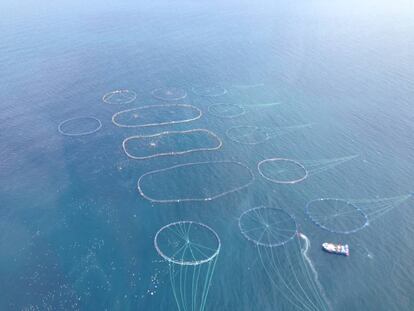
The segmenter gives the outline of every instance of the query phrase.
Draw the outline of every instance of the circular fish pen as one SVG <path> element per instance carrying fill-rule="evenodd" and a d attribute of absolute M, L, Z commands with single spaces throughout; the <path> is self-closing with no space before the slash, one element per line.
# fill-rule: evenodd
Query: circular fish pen
<path fill-rule="evenodd" d="M 355 233 L 370 225 L 373 220 L 384 215 L 412 198 L 413 194 L 408 194 L 392 197 L 372 199 L 350 200 L 331 198 L 322 198 L 311 201 L 307 204 L 305 210 L 307 215 L 312 222 L 319 227 L 330 232 L 342 234 L 348 234 Z"/>
<path fill-rule="evenodd" d="M 172 156 L 204 151 L 211 151 L 220 149 L 222 145 L 222 140 L 214 133 L 206 129 L 191 129 L 193 130 L 181 131 L 169 131 L 148 135 L 138 135 L 129 137 L 124 140 L 122 144 L 124 151 L 129 158 L 141 160 L 164 156 Z M 205 140 L 212 140 L 208 143 L 205 143 Z"/>
<path fill-rule="evenodd" d="M 304 166 L 300 163 L 294 160 L 281 158 L 271 158 L 259 162 L 257 167 L 260 175 L 267 180 L 274 183 L 283 184 L 293 184 L 298 183 L 304 180 L 308 177 L 308 172 Z M 263 170 L 267 170 L 267 172 Z"/>
<path fill-rule="evenodd" d="M 354 155 L 345 157 L 315 160 L 301 160 L 299 161 L 291 159 L 279 158 L 271 158 L 260 161 L 257 166 L 260 175 L 267 180 L 273 183 L 280 184 L 296 184 L 306 179 L 310 176 L 325 172 L 351 160 L 358 157 Z"/>
<path fill-rule="evenodd" d="M 58 130 L 60 134 L 67 136 L 83 136 L 92 134 L 98 132 L 102 128 L 102 124 L 100 120 L 94 117 L 87 116 L 89 117 L 80 117 L 72 118 L 62 121 L 58 126 Z"/>
<path fill-rule="evenodd" d="M 156 234 L 154 240 L 154 245 L 157 252 L 169 264 L 169 276 L 174 298 L 179 310 L 185 310 L 204 311 L 206 305 L 208 293 L 211 285 L 216 263 L 221 247 L 221 242 L 219 237 L 215 231 L 208 226 L 202 223 L 191 221 L 178 221 L 167 225 L 161 228 Z"/>
<path fill-rule="evenodd" d="M 224 88 L 220 86 L 214 85 L 210 86 L 202 86 L 194 87 L 192 88 L 192 92 L 199 96 L 206 97 L 217 97 L 225 95 L 228 91 Z"/>
<path fill-rule="evenodd" d="M 292 216 L 282 209 L 278 208 L 260 206 L 249 209 L 240 215 L 239 222 L 239 229 L 243 236 L 257 248 L 258 253 L 264 272 L 281 295 L 283 301 L 298 310 L 318 311 L 323 310 L 329 310 L 329 304 L 324 294 L 323 289 L 318 280 L 317 274 L 315 274 L 310 259 L 307 255 L 309 244 L 307 244 L 303 250 L 300 240 L 301 235 L 298 231 L 296 222 Z"/>
<path fill-rule="evenodd" d="M 334 233 L 348 234 L 357 232 L 369 225 L 369 220 L 367 215 L 355 205 L 347 201 L 339 199 L 323 198 L 308 202 L 306 209 L 306 213 L 312 222 L 321 228 Z"/>
<path fill-rule="evenodd" d="M 154 98 L 165 101 L 175 101 L 183 99 L 187 97 L 187 92 L 184 90 L 179 88 L 173 87 L 167 87 L 165 88 L 159 88 L 152 91 L 151 93 Z"/>
<path fill-rule="evenodd" d="M 195 162 L 177 165 L 148 172 L 139 177 L 137 185 L 138 190 L 141 196 L 150 201 L 156 203 L 170 203 L 211 201 L 246 188 L 254 181 L 254 176 L 252 171 L 240 162 L 230 161 L 211 161 L 207 162 Z"/>
<path fill-rule="evenodd" d="M 182 104 L 164 104 L 162 105 L 157 105 L 141 106 L 141 107 L 124 110 L 116 113 L 112 116 L 112 121 L 116 126 L 126 128 L 134 128 L 158 126 L 185 123 L 197 120 L 202 117 L 202 111 L 198 108 L 192 105 Z"/>
<path fill-rule="evenodd" d="M 283 210 L 282 209 L 260 206 L 248 210 L 241 214 L 239 221 L 239 228 L 244 237 L 257 245 L 268 247 L 280 246 L 286 243 L 295 237 L 297 230 L 296 223 L 292 216 Z"/>
<path fill-rule="evenodd" d="M 221 246 L 220 240 L 216 232 L 206 225 L 198 222 L 188 221 L 181 221 L 177 222 L 171 223 L 161 228 L 156 234 L 154 240 L 155 247 L 159 255 L 169 262 L 180 265 L 199 265 L 213 260 L 219 253 Z"/>
<path fill-rule="evenodd" d="M 104 95 L 102 99 L 105 103 L 113 105 L 127 104 L 132 102 L 136 99 L 137 95 L 134 91 L 128 90 L 115 90 Z"/>

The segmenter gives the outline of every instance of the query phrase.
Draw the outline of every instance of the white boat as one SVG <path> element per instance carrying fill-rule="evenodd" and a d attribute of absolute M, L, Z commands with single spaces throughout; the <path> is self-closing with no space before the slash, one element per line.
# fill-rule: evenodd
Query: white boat
<path fill-rule="evenodd" d="M 327 252 L 335 254 L 349 256 L 350 254 L 349 250 L 349 246 L 346 244 L 344 245 L 340 244 L 328 243 L 326 242 L 322 244 L 322 248 Z"/>

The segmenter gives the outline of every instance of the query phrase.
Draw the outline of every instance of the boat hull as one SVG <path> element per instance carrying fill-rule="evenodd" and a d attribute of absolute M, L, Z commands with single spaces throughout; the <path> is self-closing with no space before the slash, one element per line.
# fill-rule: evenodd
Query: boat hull
<path fill-rule="evenodd" d="M 333 254 L 341 255 L 346 256 L 350 256 L 349 247 L 346 243 L 345 245 L 329 243 L 323 243 L 322 245 L 322 249 L 326 252 Z"/>

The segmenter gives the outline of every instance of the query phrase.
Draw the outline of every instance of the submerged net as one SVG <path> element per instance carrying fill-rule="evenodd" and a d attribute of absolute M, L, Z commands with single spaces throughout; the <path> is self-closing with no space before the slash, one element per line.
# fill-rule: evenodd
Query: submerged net
<path fill-rule="evenodd" d="M 334 168 L 358 157 L 358 155 L 353 155 L 349 156 L 341 157 L 337 158 L 333 158 L 316 160 L 304 160 L 300 162 L 307 168 L 309 175 L 311 175 L 321 173 Z"/>
<path fill-rule="evenodd" d="M 394 197 L 363 200 L 348 200 L 328 198 L 324 198 L 312 201 L 307 204 L 306 213 L 313 223 L 325 230 L 336 233 L 348 234 L 358 232 L 367 226 L 375 219 L 389 212 L 395 208 L 401 205 L 411 198 L 413 194 L 409 194 Z"/>
<path fill-rule="evenodd" d="M 236 118 L 242 116 L 246 114 L 246 109 L 265 108 L 272 107 L 280 105 L 280 103 L 269 103 L 250 105 L 243 105 L 227 103 L 216 103 L 208 106 L 208 112 L 212 115 L 221 118 L 229 118 L 227 119 Z"/>
<path fill-rule="evenodd" d="M 289 126 L 272 128 L 256 126 L 237 126 L 229 128 L 226 132 L 226 136 L 231 140 L 238 143 L 248 145 L 254 145 L 262 143 L 272 138 L 285 135 L 291 133 L 307 128 L 311 127 L 311 124 L 301 124 L 299 125 Z"/>
<path fill-rule="evenodd" d="M 190 221 L 179 221 L 162 227 L 157 233 L 154 240 L 155 247 L 160 256 L 169 262 L 180 265 L 199 265 L 213 260 L 219 253 L 221 245 L 218 235 L 209 227 L 201 223 Z"/>
<path fill-rule="evenodd" d="M 268 129 L 263 127 L 253 126 L 239 126 L 230 128 L 226 132 L 226 136 L 231 140 L 238 143 L 249 145 L 253 145 L 264 142 L 270 138 Z"/>
<path fill-rule="evenodd" d="M 194 152 L 209 151 L 221 149 L 222 143 L 221 139 L 214 133 L 206 129 L 194 129 L 186 131 L 169 131 L 148 135 L 137 135 L 126 138 L 123 142 L 123 149 L 127 156 L 133 159 L 143 160 L 163 156 L 168 156 L 181 155 Z"/>
<path fill-rule="evenodd" d="M 243 107 L 250 108 L 266 108 L 273 107 L 281 105 L 281 103 L 279 102 L 270 102 L 266 103 L 261 103 L 246 105 Z"/>
<path fill-rule="evenodd" d="M 242 235 L 256 246 L 260 260 L 264 271 L 271 281 L 273 286 L 278 290 L 284 300 L 296 309 L 312 311 L 329 310 L 329 305 L 324 295 L 317 276 L 313 271 L 313 267 L 307 254 L 310 244 L 306 244 L 303 250 L 300 241 L 296 223 L 292 216 L 283 210 L 278 208 L 272 208 L 261 206 L 249 210 L 243 213 L 239 219 L 239 227 Z"/>
<path fill-rule="evenodd" d="M 174 297 L 179 311 L 201 311 L 205 310 L 207 298 L 215 268 L 218 255 L 221 247 L 221 243 L 219 238 L 215 231 L 206 225 L 198 222 L 188 221 L 179 221 L 162 227 L 156 234 L 154 244 L 158 254 L 168 262 L 170 279 Z"/>
<path fill-rule="evenodd" d="M 215 86 L 205 86 L 193 87 L 192 90 L 196 95 L 207 97 L 216 97 L 225 95 L 227 92 L 228 91 L 224 88 L 223 87 L 214 85 Z"/>
<path fill-rule="evenodd" d="M 102 124 L 100 120 L 94 117 L 77 117 L 62 121 L 58 126 L 58 130 L 62 135 L 69 136 L 82 136 L 92 134 L 100 130 L 102 126 Z"/>
<path fill-rule="evenodd" d="M 208 112 L 212 115 L 221 118 L 235 118 L 244 115 L 246 112 L 244 108 L 242 106 L 234 104 L 226 103 L 215 103 L 217 104 L 213 104 L 208 107 Z"/>
<path fill-rule="evenodd" d="M 160 88 L 156 89 L 151 92 L 152 96 L 157 99 L 167 101 L 175 101 L 183 99 L 187 97 L 187 92 L 184 90 L 179 88 L 173 87 L 168 87 L 164 88 Z"/>
<path fill-rule="evenodd" d="M 407 194 L 393 197 L 381 198 L 374 199 L 356 200 L 350 200 L 349 202 L 356 205 L 368 215 L 371 221 L 387 213 L 395 208 L 400 206 L 413 197 L 412 193 Z"/>
<path fill-rule="evenodd" d="M 132 102 L 136 99 L 137 95 L 134 91 L 128 90 L 115 90 L 104 95 L 102 99 L 105 103 L 110 104 L 114 104 L 114 105 L 131 103 Z"/>
<path fill-rule="evenodd" d="M 259 207 L 253 208 L 245 212 L 240 216 L 239 223 L 239 227 L 242 234 L 249 240 L 257 245 L 269 247 L 279 246 L 285 244 L 295 236 L 297 231 L 296 221 L 286 212 L 281 209 L 275 208 L 270 208 L 261 206 Z"/>

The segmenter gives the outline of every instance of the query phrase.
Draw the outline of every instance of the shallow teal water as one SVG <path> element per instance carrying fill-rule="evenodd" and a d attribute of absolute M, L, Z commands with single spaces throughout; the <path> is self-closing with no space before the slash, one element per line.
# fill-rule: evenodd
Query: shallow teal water
<path fill-rule="evenodd" d="M 310 257 L 333 310 L 410 310 L 414 308 L 413 231 L 414 215 L 412 199 L 378 219 L 358 233 L 346 236 L 326 232 L 313 225 L 305 215 L 305 205 L 311 200 L 323 197 L 351 199 L 389 197 L 413 192 L 414 179 L 413 153 L 414 102 L 414 34 L 413 5 L 408 1 L 381 2 L 317 1 L 270 2 L 202 1 L 156 1 L 149 4 L 130 2 L 106 2 L 49 4 L 34 2 L 23 5 L 10 2 L 1 3 L 0 86 L 2 96 L 0 118 L 0 310 L 177 310 L 168 275 L 168 266 L 155 250 L 153 240 L 157 231 L 169 222 L 192 219 L 206 224 L 220 236 L 221 246 L 205 310 L 295 310 L 271 284 L 259 259 L 256 247 L 241 235 L 237 219 L 244 211 L 259 205 L 279 207 L 292 214 L 311 242 Z M 254 182 L 245 188 L 212 201 L 163 204 L 151 203 L 137 192 L 137 179 L 146 172 L 186 163 L 207 161 L 240 161 L 254 173 Z M 129 160 L 122 150 L 122 140 L 129 136 L 206 127 L 223 140 L 222 149 L 146 160 Z M 167 85 L 187 90 L 188 96 L 178 102 L 196 106 L 202 110 L 203 116 L 194 122 L 147 128 L 118 128 L 111 123 L 111 116 L 120 110 L 163 103 L 150 95 L 152 90 Z M 256 165 L 264 159 L 278 157 L 302 160 L 344 157 L 349 155 L 360 157 L 293 185 L 274 185 L 260 176 Z M 258 145 L 244 145 L 227 138 L 226 131 L 233 126 L 252 125 L 273 128 L 312 123 L 312 127 L 272 138 Z M 245 182 L 246 176 L 203 168 L 207 176 L 176 177 L 187 194 L 196 189 L 207 194 Z M 80 138 L 63 136 L 57 130 L 59 123 L 68 118 L 92 115 L 102 121 L 102 130 Z M 237 118 L 220 118 L 208 113 L 208 106 L 219 102 L 241 104 L 247 113 Z M 120 106 L 103 104 L 102 95 L 116 89 L 132 89 L 138 94 L 134 102 Z M 350 258 L 331 256 L 320 251 L 320 244 L 325 241 L 350 243 Z M 219 85 L 229 91 L 221 97 L 202 97 L 191 91 L 193 87 Z M 161 185 L 151 193 L 171 197 L 169 189 Z M 272 102 L 281 102 L 278 106 L 258 107 Z"/>

